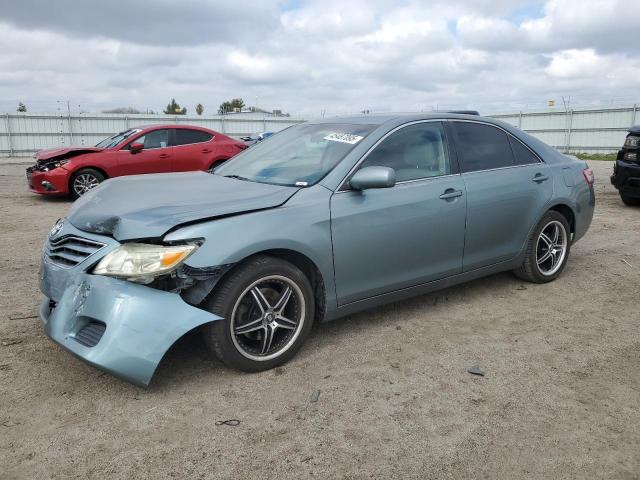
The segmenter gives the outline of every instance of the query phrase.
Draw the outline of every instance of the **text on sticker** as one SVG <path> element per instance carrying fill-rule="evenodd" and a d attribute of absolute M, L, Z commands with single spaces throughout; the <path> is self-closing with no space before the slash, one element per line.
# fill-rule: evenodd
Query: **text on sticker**
<path fill-rule="evenodd" d="M 324 137 L 325 140 L 340 142 L 350 144 L 355 144 L 364 138 L 364 137 L 356 135 L 345 133 L 332 133 Z"/>

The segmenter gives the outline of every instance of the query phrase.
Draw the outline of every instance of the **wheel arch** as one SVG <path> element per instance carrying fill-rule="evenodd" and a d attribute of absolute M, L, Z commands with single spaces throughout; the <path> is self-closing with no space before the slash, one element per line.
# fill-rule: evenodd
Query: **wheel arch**
<path fill-rule="evenodd" d="M 321 321 L 324 319 L 326 312 L 327 297 L 324 279 L 320 270 L 313 260 L 306 255 L 295 250 L 284 248 L 273 248 L 255 252 L 239 261 L 220 278 L 209 294 L 210 295 L 224 282 L 226 277 L 237 268 L 256 256 L 267 255 L 286 261 L 294 265 L 302 271 L 310 282 L 314 292 L 316 310 L 315 314 L 316 320 Z"/>
<path fill-rule="evenodd" d="M 565 203 L 559 203 L 550 207 L 547 211 L 555 211 L 563 215 L 567 220 L 569 224 L 570 228 L 570 233 L 573 234 L 575 233 L 575 225 L 576 217 L 575 213 L 571 207 Z"/>
<path fill-rule="evenodd" d="M 82 165 L 70 172 L 68 179 L 68 191 L 71 192 L 72 190 L 72 183 L 74 178 L 76 174 L 82 170 L 88 169 L 92 169 L 97 171 L 101 173 L 106 179 L 110 178 L 109 174 L 102 168 L 89 165 Z"/>

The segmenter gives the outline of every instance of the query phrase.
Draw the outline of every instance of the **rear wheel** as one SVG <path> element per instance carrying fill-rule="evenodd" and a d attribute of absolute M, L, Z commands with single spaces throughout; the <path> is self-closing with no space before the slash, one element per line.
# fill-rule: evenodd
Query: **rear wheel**
<path fill-rule="evenodd" d="M 224 319 L 204 326 L 203 333 L 205 342 L 214 355 L 228 366 L 247 372 L 263 371 L 284 363 L 294 356 L 304 342 L 311 328 L 315 309 L 313 291 L 309 280 L 296 266 L 280 259 L 268 256 L 259 256 L 245 263 L 232 272 L 205 302 L 204 308 Z"/>
<path fill-rule="evenodd" d="M 554 280 L 560 275 L 564 268 L 568 259 L 570 248 L 570 227 L 566 218 L 557 211 L 549 211 L 544 216 L 533 231 L 527 243 L 525 258 L 521 267 L 513 271 L 519 278 L 536 283 L 546 283 Z"/>
<path fill-rule="evenodd" d="M 225 160 L 221 160 L 217 161 L 208 168 L 207 171 L 208 173 L 213 174 L 215 169 L 217 168 L 226 162 L 226 158 Z"/>
<path fill-rule="evenodd" d="M 620 196 L 624 204 L 628 206 L 640 206 L 640 198 L 634 197 L 630 197 L 621 193 Z"/>
<path fill-rule="evenodd" d="M 91 189 L 93 189 L 106 179 L 105 175 L 96 169 L 88 168 L 77 171 L 72 178 L 70 184 L 70 191 L 72 198 L 76 199 L 83 195 Z"/>

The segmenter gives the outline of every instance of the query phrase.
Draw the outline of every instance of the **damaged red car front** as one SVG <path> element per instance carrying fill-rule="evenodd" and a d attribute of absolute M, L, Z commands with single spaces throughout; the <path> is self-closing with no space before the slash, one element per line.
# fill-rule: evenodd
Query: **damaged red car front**
<path fill-rule="evenodd" d="M 69 163 L 72 158 L 81 155 L 103 151 L 103 148 L 93 147 L 81 147 L 75 148 L 57 148 L 38 151 L 35 156 L 36 164 L 26 169 L 27 180 L 29 188 L 36 193 L 47 195 L 69 195 L 69 178 L 71 171 L 64 166 Z"/>

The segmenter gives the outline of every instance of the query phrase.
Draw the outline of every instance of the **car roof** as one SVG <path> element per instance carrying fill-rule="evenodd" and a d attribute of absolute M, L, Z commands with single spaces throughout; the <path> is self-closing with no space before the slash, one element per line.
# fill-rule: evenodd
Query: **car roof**
<path fill-rule="evenodd" d="M 474 114 L 466 114 L 446 112 L 431 112 L 427 113 L 407 113 L 385 114 L 375 114 L 346 116 L 342 116 L 309 121 L 309 123 L 332 123 L 381 125 L 389 123 L 404 123 L 413 121 L 447 119 L 476 120 L 481 120 L 490 123 L 502 125 L 504 122 L 497 122 L 491 119 Z"/>
<path fill-rule="evenodd" d="M 183 128 L 196 129 L 210 131 L 214 131 L 210 129 L 205 127 L 195 125 L 183 124 L 150 124 L 146 125 L 142 125 L 131 127 L 133 129 L 145 130 L 152 129 L 170 128 L 185 129 Z"/>

